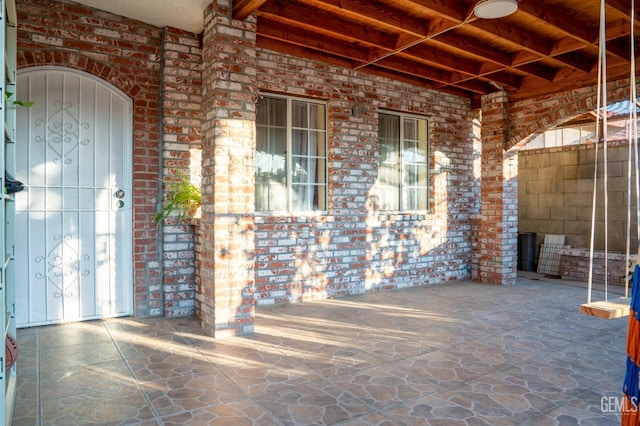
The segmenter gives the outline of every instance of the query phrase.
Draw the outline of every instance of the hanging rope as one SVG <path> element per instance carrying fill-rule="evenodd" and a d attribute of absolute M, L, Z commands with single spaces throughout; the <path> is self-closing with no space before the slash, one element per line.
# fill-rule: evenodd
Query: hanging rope
<path fill-rule="evenodd" d="M 631 201 L 632 197 L 631 178 L 633 172 L 635 183 L 636 207 L 636 236 L 640 238 L 640 181 L 638 169 L 639 164 L 638 159 L 638 120 L 637 110 L 638 106 L 637 95 L 637 89 L 635 79 L 636 72 L 634 55 L 635 49 L 634 25 L 631 25 L 630 46 L 632 58 L 630 72 L 630 96 L 631 104 L 629 110 L 629 121 L 630 125 L 628 135 L 628 164 L 627 211 L 627 223 L 626 256 L 625 258 L 628 269 L 625 278 L 625 284 L 624 297 L 627 298 L 629 290 L 629 270 L 632 266 L 630 245 L 631 241 L 631 212 L 632 206 Z M 634 6 L 635 0 L 632 0 L 631 21 L 633 24 L 635 11 Z M 640 239 L 638 239 L 637 250 L 638 257 L 636 259 L 640 258 Z M 632 157 L 634 160 L 635 168 L 632 168 Z"/>
<path fill-rule="evenodd" d="M 588 292 L 587 303 L 591 304 L 593 277 L 594 247 L 596 220 L 597 186 L 598 166 L 598 149 L 601 139 L 605 142 L 603 144 L 604 154 L 603 162 L 604 186 L 603 190 L 604 196 L 605 222 L 605 303 L 607 300 L 607 262 L 608 218 L 607 214 L 608 200 L 607 192 L 608 182 L 607 176 L 608 172 L 607 167 L 607 110 L 606 105 L 607 101 L 606 84 L 607 80 L 606 71 L 606 27 L 605 0 L 601 0 L 600 11 L 599 56 L 598 67 L 596 123 L 596 136 L 594 170 L 592 204 L 591 227 L 589 258 L 588 281 L 587 279 Z"/>
<path fill-rule="evenodd" d="M 621 426 L 640 426 L 640 411 L 638 405 L 640 401 L 640 385 L 639 381 L 640 373 L 640 266 L 636 263 L 633 275 L 626 347 L 627 351 L 627 367 L 623 387 L 623 403 L 621 409 Z M 635 13 L 635 0 L 631 0 L 631 37 L 630 100 L 631 98 L 630 112 L 629 151 L 633 148 L 635 165 L 636 217 L 638 244 L 638 260 L 640 260 L 640 178 L 638 156 L 637 90 L 636 83 L 635 58 L 635 37 L 634 33 Z M 630 229 L 631 191 L 631 155 L 629 155 L 628 209 L 627 244 L 627 265 L 630 265 Z M 628 277 L 625 281 L 625 298 L 628 293 Z"/>

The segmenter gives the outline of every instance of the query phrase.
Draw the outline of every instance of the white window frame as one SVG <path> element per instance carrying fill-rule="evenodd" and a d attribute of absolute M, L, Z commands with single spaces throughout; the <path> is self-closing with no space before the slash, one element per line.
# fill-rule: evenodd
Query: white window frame
<path fill-rule="evenodd" d="M 266 93 L 261 93 L 258 97 L 285 100 L 287 105 L 286 130 L 286 152 L 285 161 L 287 189 L 287 206 L 286 210 L 256 210 L 255 213 L 259 215 L 270 215 L 287 214 L 308 215 L 323 214 L 327 212 L 329 201 L 328 184 L 329 180 L 328 169 L 328 151 L 329 147 L 328 140 L 328 106 L 326 102 L 318 100 L 307 98 Z M 317 210 L 297 210 L 293 208 L 293 157 L 292 150 L 293 119 L 292 106 L 294 101 L 324 106 L 324 156 L 315 156 L 324 159 L 324 172 L 325 180 L 323 184 L 316 182 L 316 186 L 320 188 L 324 193 L 324 199 L 325 209 Z M 257 124 L 256 126 L 256 141 L 257 139 Z"/>
<path fill-rule="evenodd" d="M 387 210 L 380 208 L 380 211 L 387 212 L 398 212 L 402 213 L 423 212 L 429 213 L 431 209 L 431 151 L 429 119 L 425 116 L 394 111 L 380 110 L 378 114 L 390 115 L 399 117 L 400 160 L 398 173 L 399 177 L 398 199 L 399 210 Z M 403 195 L 405 190 L 404 175 L 405 156 L 404 155 L 405 149 L 404 120 L 408 118 L 425 121 L 426 127 L 426 163 L 425 167 L 426 171 L 426 184 L 425 188 L 426 194 L 426 209 L 418 209 L 408 208 L 404 205 L 407 201 Z M 380 166 L 379 148 L 378 150 L 378 168 Z M 378 138 L 380 137 L 379 128 L 378 130 Z"/>

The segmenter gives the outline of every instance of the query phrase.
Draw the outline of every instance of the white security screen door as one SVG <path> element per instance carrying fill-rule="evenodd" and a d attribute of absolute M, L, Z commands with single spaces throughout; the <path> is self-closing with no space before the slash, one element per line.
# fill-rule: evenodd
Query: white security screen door
<path fill-rule="evenodd" d="M 16 205 L 16 322 L 19 327 L 128 315 L 132 314 L 131 183 L 131 134 L 132 110 L 131 101 L 116 89 L 89 74 L 62 68 L 34 68 L 19 73 L 16 99 L 35 102 L 31 108 L 17 107 L 16 179 L 24 183 L 27 190 L 14 194 Z"/>

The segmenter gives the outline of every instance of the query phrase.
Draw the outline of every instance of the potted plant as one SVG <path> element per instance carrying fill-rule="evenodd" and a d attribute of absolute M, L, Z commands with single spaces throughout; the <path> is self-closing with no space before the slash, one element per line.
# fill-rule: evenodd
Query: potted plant
<path fill-rule="evenodd" d="M 168 217 L 175 215 L 179 221 L 189 218 L 193 218 L 201 205 L 202 195 L 202 191 L 200 186 L 192 182 L 189 176 L 180 172 L 176 172 L 176 179 L 165 181 L 166 189 L 165 202 L 161 210 L 154 216 L 153 221 L 158 224 Z"/>

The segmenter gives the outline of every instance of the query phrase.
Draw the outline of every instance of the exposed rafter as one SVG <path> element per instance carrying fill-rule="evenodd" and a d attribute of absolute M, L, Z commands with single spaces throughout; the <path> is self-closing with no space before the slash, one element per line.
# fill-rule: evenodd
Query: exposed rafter
<path fill-rule="evenodd" d="M 599 0 L 519 0 L 519 8 L 513 15 L 497 20 L 484 20 L 473 16 L 474 0 L 449 1 L 435 0 L 234 0 L 233 5 L 233 19 L 244 19 L 255 12 L 258 18 L 258 46 L 405 81 L 425 87 L 468 96 L 477 102 L 480 96 L 501 88 L 510 92 L 513 99 L 548 93 L 570 87 L 593 84 L 597 78 L 599 19 Z M 607 15 L 606 42 L 610 78 L 623 78 L 628 75 L 632 55 L 630 51 L 631 13 L 627 0 L 607 0 Z M 635 15 L 636 34 L 640 34 L 639 9 Z"/>

